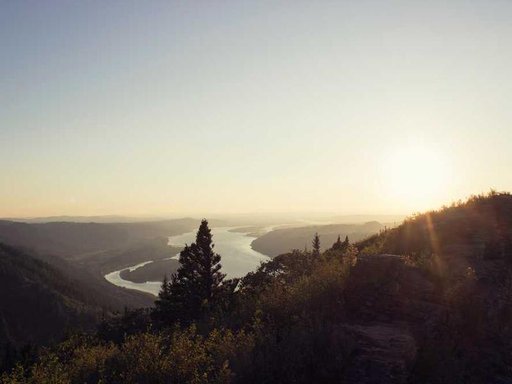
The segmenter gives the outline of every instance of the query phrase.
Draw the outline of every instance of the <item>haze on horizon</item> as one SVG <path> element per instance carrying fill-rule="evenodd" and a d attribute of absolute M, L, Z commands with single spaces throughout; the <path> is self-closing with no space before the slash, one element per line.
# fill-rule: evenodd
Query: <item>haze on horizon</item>
<path fill-rule="evenodd" d="M 512 1 L 464 1 L 250 2 L 242 1 L 214 2 L 98 2 L 30 1 L 0 3 L 0 80 L 0 217 L 71 215 L 154 215 L 188 213 L 307 212 L 406 214 L 431 208 L 490 189 L 512 190 L 512 75 Z"/>

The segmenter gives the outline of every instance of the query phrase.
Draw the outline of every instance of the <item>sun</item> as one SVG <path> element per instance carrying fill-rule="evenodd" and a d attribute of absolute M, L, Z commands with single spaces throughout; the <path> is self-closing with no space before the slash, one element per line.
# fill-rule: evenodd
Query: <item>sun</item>
<path fill-rule="evenodd" d="M 400 201 L 404 207 L 412 207 L 420 209 L 426 208 L 427 205 L 432 204 L 442 197 L 447 185 L 449 182 L 449 164 L 444 155 L 435 148 L 430 148 L 423 146 L 411 146 L 398 149 L 389 154 L 383 163 L 383 183 L 388 194 L 393 198 Z"/>

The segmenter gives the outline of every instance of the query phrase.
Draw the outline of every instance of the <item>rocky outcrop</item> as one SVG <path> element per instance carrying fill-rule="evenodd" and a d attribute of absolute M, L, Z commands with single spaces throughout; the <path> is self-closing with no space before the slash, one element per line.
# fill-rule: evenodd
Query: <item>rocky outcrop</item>
<path fill-rule="evenodd" d="M 417 338 L 435 324 L 443 312 L 443 307 L 439 301 L 435 286 L 424 271 L 407 264 L 404 258 L 394 255 L 377 255 L 360 257 L 348 280 L 345 291 L 345 303 L 350 323 L 346 325 L 346 330 L 357 342 L 346 372 L 346 381 L 352 383 L 405 383 L 416 357 L 418 343 Z"/>
<path fill-rule="evenodd" d="M 357 342 L 357 346 L 354 352 L 349 366 L 345 374 L 346 381 L 349 383 L 373 383 L 377 384 L 396 383 L 406 383 L 412 363 L 416 356 L 416 352 L 417 348 L 415 340 L 411 333 L 403 327 L 386 324 L 375 324 L 373 325 L 354 325 L 346 327 L 346 332 L 354 338 Z"/>

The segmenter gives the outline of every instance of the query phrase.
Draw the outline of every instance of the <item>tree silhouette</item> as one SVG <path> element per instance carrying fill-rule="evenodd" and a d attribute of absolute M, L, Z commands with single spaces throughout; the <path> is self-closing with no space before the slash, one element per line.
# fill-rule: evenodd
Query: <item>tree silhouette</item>
<path fill-rule="evenodd" d="M 314 256 L 319 256 L 320 254 L 320 239 L 318 233 L 315 233 L 315 235 L 312 242 L 313 252 L 312 252 Z"/>
<path fill-rule="evenodd" d="M 346 251 L 350 245 L 349 240 L 347 235 L 342 243 L 341 238 L 339 234 L 337 240 L 332 246 L 332 250 L 341 251 Z"/>
<path fill-rule="evenodd" d="M 339 234 L 335 243 L 334 242 L 331 248 L 334 250 L 338 250 L 342 248 L 342 244 L 341 239 Z"/>
<path fill-rule="evenodd" d="M 158 297 L 155 303 L 155 308 L 154 313 L 157 314 L 159 318 L 164 319 L 171 317 L 172 314 L 171 309 L 172 305 L 172 301 L 170 289 L 170 284 L 168 280 L 167 275 L 164 275 L 164 277 Z"/>
<path fill-rule="evenodd" d="M 342 244 L 342 249 L 344 249 L 344 250 L 348 248 L 349 244 L 350 245 L 348 236 L 346 236 L 344 242 Z"/>
<path fill-rule="evenodd" d="M 211 309 L 222 290 L 221 285 L 226 274 L 220 273 L 221 265 L 221 256 L 214 252 L 211 231 L 208 226 L 208 221 L 203 219 L 196 236 L 196 242 L 186 246 L 180 253 L 179 258 L 180 266 L 176 273 L 172 275 L 170 281 L 164 280 L 158 299 L 155 303 L 155 316 L 158 320 L 166 322 L 179 320 L 184 324 L 200 318 Z"/>

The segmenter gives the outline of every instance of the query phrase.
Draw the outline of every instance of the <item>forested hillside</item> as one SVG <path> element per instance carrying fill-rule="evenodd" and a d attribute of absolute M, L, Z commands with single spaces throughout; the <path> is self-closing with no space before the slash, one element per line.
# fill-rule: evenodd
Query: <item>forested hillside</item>
<path fill-rule="evenodd" d="M 409 218 L 397 228 L 386 231 L 361 242 L 358 247 L 365 253 L 385 253 L 406 254 L 418 259 L 434 254 L 445 257 L 453 256 L 458 257 L 467 257 L 471 259 L 500 260 L 512 262 L 512 195 L 505 193 L 492 192 L 488 195 L 471 197 L 468 201 L 455 203 L 440 210 L 416 215 Z"/>
<path fill-rule="evenodd" d="M 21 346 L 28 343 L 39 344 L 58 339 L 68 330 L 75 328 L 91 328 L 102 315 L 102 305 L 106 300 L 90 291 L 93 286 L 86 286 L 62 273 L 48 264 L 36 259 L 23 251 L 0 243 L 0 344 L 10 343 L 15 346 Z"/>
<path fill-rule="evenodd" d="M 221 268 L 222 258 L 215 253 L 207 221 L 201 224 L 195 241 L 181 252 L 178 272 L 164 283 L 154 309 L 130 311 L 118 317 L 104 321 L 96 332 L 72 337 L 44 351 L 32 362 L 25 362 L 3 378 L 3 383 L 116 383 L 446 383 L 508 383 L 512 381 L 512 303 L 511 224 L 512 197 L 509 193 L 493 193 L 410 218 L 400 226 L 354 244 L 347 240 L 324 245 L 316 236 L 308 252 L 296 250 L 276 257 L 242 279 L 226 280 Z"/>
<path fill-rule="evenodd" d="M 117 287 L 105 281 L 103 276 L 112 271 L 136 264 L 149 259 L 156 260 L 167 258 L 177 253 L 178 250 L 167 245 L 167 236 L 191 231 L 197 224 L 199 220 L 189 219 L 172 220 L 153 222 L 121 223 L 79 223 L 59 222 L 30 224 L 0 220 L 0 241 L 16 248 L 22 248 L 33 257 L 46 263 L 58 270 L 65 276 L 80 282 L 88 292 L 102 302 L 105 307 L 117 309 L 151 306 L 153 301 L 150 295 Z"/>
<path fill-rule="evenodd" d="M 259 237 L 252 242 L 252 246 L 255 250 L 271 257 L 281 254 L 289 252 L 294 249 L 301 249 L 310 248 L 310 243 L 312 238 L 315 233 L 319 234 L 323 242 L 324 246 L 331 246 L 336 240 L 338 236 L 344 237 L 349 236 L 353 241 L 358 241 L 376 233 L 385 228 L 385 225 L 375 221 L 362 224 L 336 224 L 296 227 L 275 229 Z"/>
<path fill-rule="evenodd" d="M 25 250 L 0 243 L 0 317 L 0 343 L 8 341 L 17 346 L 21 346 L 27 343 L 40 344 L 62 336 L 68 328 L 93 328 L 102 316 L 108 317 L 111 312 L 123 310 L 128 302 L 133 302 L 133 307 L 151 305 L 151 296 L 136 292 L 130 292 L 114 286 L 86 271 L 75 267 L 64 260 L 51 256 L 52 265 L 42 260 L 40 255 L 36 255 Z"/>

